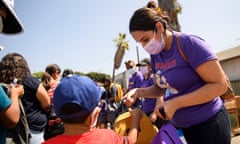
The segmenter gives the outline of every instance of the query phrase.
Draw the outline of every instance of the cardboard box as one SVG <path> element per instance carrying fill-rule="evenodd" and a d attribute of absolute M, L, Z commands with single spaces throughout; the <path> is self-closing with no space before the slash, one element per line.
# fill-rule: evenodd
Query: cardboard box
<path fill-rule="evenodd" d="M 237 109 L 238 108 L 240 108 L 240 96 L 235 96 L 236 100 Z"/>

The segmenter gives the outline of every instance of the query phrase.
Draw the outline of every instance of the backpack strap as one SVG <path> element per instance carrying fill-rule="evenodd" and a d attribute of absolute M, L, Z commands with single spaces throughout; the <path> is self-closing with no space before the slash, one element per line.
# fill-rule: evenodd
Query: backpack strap
<path fill-rule="evenodd" d="M 177 42 L 178 50 L 180 54 L 185 61 L 189 63 L 189 62 L 186 56 L 182 50 L 180 44 L 180 35 L 182 34 L 179 33 L 176 38 L 177 40 Z"/>
<path fill-rule="evenodd" d="M 228 88 L 226 92 L 224 94 L 220 95 L 221 98 L 225 100 L 228 99 L 234 99 L 235 95 L 233 89 L 231 85 L 231 83 L 227 75 L 226 76 L 226 72 L 225 74 L 228 84 Z M 178 50 L 180 54 L 185 61 L 189 63 L 189 62 L 186 56 L 182 50 L 180 44 L 180 36 L 181 34 L 179 33 L 176 38 L 177 40 L 177 42 Z"/>
<path fill-rule="evenodd" d="M 112 96 L 112 90 L 114 86 L 116 90 L 115 100 L 114 100 L 116 103 L 116 99 L 118 94 L 118 90 L 116 84 L 113 82 L 112 82 L 109 88 L 109 91 L 110 93 L 108 97 L 109 98 L 113 97 Z"/>

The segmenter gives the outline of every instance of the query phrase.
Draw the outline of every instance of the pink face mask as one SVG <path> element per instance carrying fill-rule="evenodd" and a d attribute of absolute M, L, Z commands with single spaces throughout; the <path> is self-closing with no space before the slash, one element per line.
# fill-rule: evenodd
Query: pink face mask
<path fill-rule="evenodd" d="M 149 70 L 148 72 L 148 67 L 146 66 L 141 66 L 139 70 L 143 75 L 148 74 Z"/>
<path fill-rule="evenodd" d="M 144 47 L 144 48 L 149 54 L 154 55 L 160 53 L 165 47 L 165 42 L 163 37 L 163 33 L 162 36 L 162 38 L 160 42 L 159 41 L 155 39 L 155 33 L 154 31 L 154 35 L 153 37 Z"/>

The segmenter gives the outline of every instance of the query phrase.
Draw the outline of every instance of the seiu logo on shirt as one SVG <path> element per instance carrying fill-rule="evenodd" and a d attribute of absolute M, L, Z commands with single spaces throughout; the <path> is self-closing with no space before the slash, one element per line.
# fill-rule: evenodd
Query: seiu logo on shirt
<path fill-rule="evenodd" d="M 167 69 L 173 67 L 177 66 L 176 65 L 176 59 L 169 61 L 165 63 L 157 63 L 155 64 L 155 68 L 156 70 L 161 69 Z"/>
<path fill-rule="evenodd" d="M 155 73 L 156 80 L 156 84 L 161 88 L 165 89 L 164 99 L 165 98 L 167 98 L 174 94 L 180 93 L 178 91 L 178 90 L 170 86 L 171 85 L 167 82 L 167 78 L 163 75 L 161 75 L 161 70 L 158 70 L 156 74 Z"/>

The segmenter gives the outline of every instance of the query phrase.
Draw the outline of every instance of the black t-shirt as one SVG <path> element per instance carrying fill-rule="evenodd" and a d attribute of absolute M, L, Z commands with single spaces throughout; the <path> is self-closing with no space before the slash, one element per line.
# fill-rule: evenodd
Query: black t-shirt
<path fill-rule="evenodd" d="M 24 90 L 24 94 L 22 100 L 23 105 L 26 113 L 29 126 L 31 130 L 40 131 L 42 131 L 45 127 L 47 123 L 47 119 L 46 115 L 42 109 L 40 105 L 40 103 L 37 99 L 36 94 L 38 88 L 40 84 L 40 81 L 36 78 L 32 76 L 27 76 L 23 81 Z"/>
<path fill-rule="evenodd" d="M 117 95 L 117 87 L 114 85 L 110 86 L 112 87 L 105 88 L 105 89 L 104 93 L 103 93 L 101 98 L 104 99 L 108 99 L 112 97 L 116 97 Z"/>

